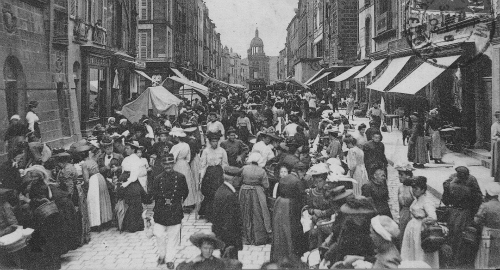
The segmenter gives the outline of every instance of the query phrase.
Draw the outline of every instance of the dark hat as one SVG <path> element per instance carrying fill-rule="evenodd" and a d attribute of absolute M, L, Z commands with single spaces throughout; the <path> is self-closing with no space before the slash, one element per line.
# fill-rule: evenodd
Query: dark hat
<path fill-rule="evenodd" d="M 105 147 L 109 146 L 113 144 L 113 140 L 108 136 L 104 136 L 106 137 L 103 137 L 100 143 L 101 147 Z"/>
<path fill-rule="evenodd" d="M 354 194 L 352 190 L 346 190 L 345 186 L 338 186 L 332 190 L 331 199 L 331 201 L 338 201 L 342 199 L 344 199 Z"/>
<path fill-rule="evenodd" d="M 296 163 L 295 164 L 293 168 L 295 170 L 307 170 L 307 166 L 302 162 L 300 161 Z"/>
<path fill-rule="evenodd" d="M 86 152 L 91 150 L 92 148 L 92 146 L 88 145 L 82 145 L 77 147 L 76 147 L 74 151 L 76 153 Z"/>
<path fill-rule="evenodd" d="M 222 135 L 220 133 L 220 131 L 216 133 L 212 132 L 208 132 L 207 135 L 208 140 L 219 140 Z"/>
<path fill-rule="evenodd" d="M 139 143 L 137 142 L 139 141 L 133 141 L 129 142 L 126 142 L 125 144 L 130 146 L 136 149 L 139 149 L 140 147 Z"/>
<path fill-rule="evenodd" d="M 143 115 L 139 121 L 141 123 L 143 123 L 149 121 L 149 118 L 145 115 Z"/>
<path fill-rule="evenodd" d="M 159 135 L 162 134 L 168 134 L 170 131 L 171 130 L 164 127 L 162 127 L 158 129 L 156 133 Z"/>
<path fill-rule="evenodd" d="M 228 166 L 224 167 L 224 174 L 228 175 L 229 176 L 240 176 L 242 172 L 242 168 L 240 168 L 232 166 Z"/>
<path fill-rule="evenodd" d="M 225 246 L 224 242 L 218 239 L 213 232 L 198 232 L 194 234 L 189 238 L 189 239 L 191 243 L 196 246 L 196 247 L 201 248 L 201 246 L 204 241 L 208 241 L 213 243 L 215 249 L 221 249 Z"/>
<path fill-rule="evenodd" d="M 227 134 L 236 133 L 237 132 L 235 128 L 231 126 L 231 128 L 230 126 L 227 132 Z"/>
<path fill-rule="evenodd" d="M 374 207 L 372 201 L 368 198 L 364 196 L 356 196 L 356 197 L 348 199 L 346 203 L 341 206 L 340 210 L 342 213 L 349 214 L 376 214 L 377 212 Z"/>
<path fill-rule="evenodd" d="M 272 139 L 277 140 L 279 141 L 283 139 L 284 138 L 282 138 L 278 136 L 274 133 L 270 132 L 264 132 L 262 133 L 261 134 L 261 135 L 270 137 Z"/>
<path fill-rule="evenodd" d="M 174 154 L 168 154 L 164 156 L 161 159 L 162 162 L 167 162 L 165 163 L 171 164 L 175 163 L 175 159 L 173 155 Z"/>

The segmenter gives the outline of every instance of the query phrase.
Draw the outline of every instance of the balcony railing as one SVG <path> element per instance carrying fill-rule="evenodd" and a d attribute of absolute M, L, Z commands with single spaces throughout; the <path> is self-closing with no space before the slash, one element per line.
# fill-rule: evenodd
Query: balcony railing
<path fill-rule="evenodd" d="M 106 46 L 106 38 L 107 36 L 106 29 L 100 26 L 101 24 L 102 23 L 98 22 L 93 26 L 92 38 L 92 42 L 98 45 Z"/>
<path fill-rule="evenodd" d="M 75 20 L 73 30 L 74 41 L 78 43 L 83 43 L 88 41 L 87 36 L 88 38 L 88 32 L 90 28 L 83 20 L 77 17 Z"/>

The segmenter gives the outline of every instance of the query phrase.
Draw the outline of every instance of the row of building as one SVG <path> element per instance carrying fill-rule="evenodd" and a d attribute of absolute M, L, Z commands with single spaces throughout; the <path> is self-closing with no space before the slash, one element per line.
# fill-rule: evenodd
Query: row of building
<path fill-rule="evenodd" d="M 184 84 L 166 79 L 173 76 L 182 77 L 182 82 L 189 80 L 227 87 L 231 84 L 245 84 L 249 77 L 249 63 L 222 44 L 215 25 L 210 18 L 208 9 L 203 0 L 139 0 L 135 1 L 115 0 L 0 0 L 1 15 L 0 24 L 0 59 L 4 70 L 0 75 L 0 139 L 4 138 L 11 115 L 18 114 L 24 119 L 29 101 L 35 100 L 40 103 L 36 111 L 40 119 L 42 141 L 56 147 L 64 146 L 89 134 L 96 124 L 104 124 L 109 116 L 156 81 L 165 81 L 164 86 L 175 93 Z M 0 159 L 6 159 L 6 150 L 1 142 L 0 147 Z"/>
<path fill-rule="evenodd" d="M 358 102 L 358 109 L 365 110 L 372 102 L 382 102 L 387 112 L 392 115 L 417 111 L 424 112 L 437 107 L 443 119 L 458 128 L 453 143 L 463 146 L 490 149 L 490 128 L 494 112 L 500 109 L 500 40 L 498 18 L 498 6 L 490 0 L 478 1 L 447 1 L 447 5 L 438 6 L 442 1 L 423 1 L 428 4 L 423 6 L 422 1 L 392 0 L 299 0 L 295 15 L 288 25 L 286 43 L 277 60 L 279 80 L 293 78 L 314 88 L 332 87 L 344 97 L 352 93 Z"/>

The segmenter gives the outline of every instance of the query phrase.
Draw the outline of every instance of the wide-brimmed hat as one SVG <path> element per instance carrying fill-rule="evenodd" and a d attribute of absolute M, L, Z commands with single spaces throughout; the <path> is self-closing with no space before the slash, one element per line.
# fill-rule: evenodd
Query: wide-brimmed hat
<path fill-rule="evenodd" d="M 261 134 L 261 135 L 270 137 L 271 139 L 276 140 L 282 140 L 282 138 L 278 136 L 274 133 L 270 132 L 264 132 L 262 133 Z"/>
<path fill-rule="evenodd" d="M 240 176 L 242 172 L 243 169 L 238 167 L 232 166 L 227 166 L 223 168 L 224 172 L 225 175 L 232 176 Z"/>
<path fill-rule="evenodd" d="M 120 139 L 124 137 L 123 135 L 119 134 L 116 132 L 114 132 L 111 136 L 110 134 L 110 138 L 114 140 L 116 140 Z"/>
<path fill-rule="evenodd" d="M 77 147 L 74 150 L 75 153 L 80 153 L 90 151 L 92 148 L 92 146 L 88 145 L 81 145 Z"/>
<path fill-rule="evenodd" d="M 191 126 L 193 127 L 186 127 L 182 130 L 186 133 L 190 133 L 194 132 L 199 128 L 195 126 Z"/>
<path fill-rule="evenodd" d="M 485 189 L 486 193 L 490 195 L 491 196 L 499 196 L 500 194 L 500 187 L 499 183 L 495 182 L 490 182 L 485 185 Z"/>
<path fill-rule="evenodd" d="M 371 219 L 371 226 L 375 232 L 387 241 L 392 241 L 397 238 L 400 232 L 398 224 L 393 220 L 389 217 L 384 215 L 377 215 Z"/>
<path fill-rule="evenodd" d="M 237 133 L 237 132 L 235 128 L 231 126 L 231 128 L 230 126 L 227 132 L 227 134 L 236 133 Z"/>
<path fill-rule="evenodd" d="M 368 198 L 364 196 L 356 196 L 356 197 L 348 199 L 346 203 L 341 206 L 340 211 L 345 214 L 376 214 L 377 212 L 374 207 L 372 201 Z"/>
<path fill-rule="evenodd" d="M 71 157 L 71 154 L 64 150 L 65 149 L 60 149 L 62 150 L 53 151 L 53 153 L 51 157 L 58 159 L 63 158 L 67 158 Z"/>
<path fill-rule="evenodd" d="M 326 174 L 330 171 L 326 163 L 320 163 L 313 165 L 307 172 L 306 174 L 309 175 L 313 176 L 316 175 Z"/>
<path fill-rule="evenodd" d="M 19 115 L 15 114 L 16 115 L 12 115 L 10 119 L 11 120 L 20 120 L 21 119 Z"/>
<path fill-rule="evenodd" d="M 110 136 L 107 136 L 103 137 L 100 143 L 101 148 L 102 147 L 106 147 L 109 146 L 113 144 L 113 141 Z"/>
<path fill-rule="evenodd" d="M 219 140 L 221 137 L 222 136 L 220 132 L 208 132 L 207 135 L 207 137 L 209 141 L 212 140 Z"/>
<path fill-rule="evenodd" d="M 247 163 L 251 163 L 255 162 L 258 163 L 261 159 L 262 158 L 261 154 L 256 152 L 251 152 L 253 153 L 250 153 L 247 159 Z"/>
<path fill-rule="evenodd" d="M 171 131 L 170 130 L 169 135 L 177 137 L 186 137 L 186 134 L 182 128 L 177 127 L 173 127 Z"/>
<path fill-rule="evenodd" d="M 162 127 L 158 129 L 156 133 L 158 134 L 156 135 L 164 134 L 168 134 L 170 131 L 171 130 L 164 127 Z"/>
<path fill-rule="evenodd" d="M 126 142 L 125 144 L 130 146 L 136 149 L 139 149 L 140 147 L 139 143 L 137 142 L 139 141 L 133 141 L 129 142 Z"/>
<path fill-rule="evenodd" d="M 330 191 L 331 201 L 338 201 L 346 198 L 353 195 L 353 190 L 348 190 L 344 187 L 346 186 L 339 186 L 334 188 Z"/>
<path fill-rule="evenodd" d="M 407 172 L 414 171 L 415 169 L 412 164 L 408 163 L 398 163 L 394 165 L 394 168 L 398 171 L 403 171 Z"/>
<path fill-rule="evenodd" d="M 204 241 L 208 241 L 213 243 L 215 245 L 213 249 L 221 249 L 225 246 L 224 242 L 217 238 L 213 232 L 198 232 L 191 235 L 189 239 L 192 244 L 199 248 L 201 248 L 201 246 Z"/>
<path fill-rule="evenodd" d="M 256 143 L 257 139 L 254 135 L 250 135 L 248 138 L 249 143 L 254 144 Z"/>

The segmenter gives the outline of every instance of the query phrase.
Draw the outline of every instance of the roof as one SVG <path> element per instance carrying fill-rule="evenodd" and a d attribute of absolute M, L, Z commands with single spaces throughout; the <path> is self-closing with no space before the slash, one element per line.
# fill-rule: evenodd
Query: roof
<path fill-rule="evenodd" d="M 262 40 L 259 36 L 258 33 L 259 35 L 258 29 L 256 29 L 255 36 L 252 40 L 250 46 L 251 47 L 263 47 L 264 45 L 263 41 Z"/>

